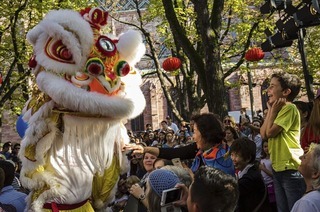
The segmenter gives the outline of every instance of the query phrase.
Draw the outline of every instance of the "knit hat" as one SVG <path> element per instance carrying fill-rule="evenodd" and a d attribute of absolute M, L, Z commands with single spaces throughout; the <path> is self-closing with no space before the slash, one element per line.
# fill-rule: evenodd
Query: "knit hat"
<path fill-rule="evenodd" d="M 161 197 L 163 191 L 169 189 L 174 188 L 176 184 L 180 182 L 178 177 L 177 176 L 177 175 L 170 171 L 162 169 L 159 169 L 152 171 L 149 176 L 149 183 L 151 187 L 156 193 L 157 195 Z"/>

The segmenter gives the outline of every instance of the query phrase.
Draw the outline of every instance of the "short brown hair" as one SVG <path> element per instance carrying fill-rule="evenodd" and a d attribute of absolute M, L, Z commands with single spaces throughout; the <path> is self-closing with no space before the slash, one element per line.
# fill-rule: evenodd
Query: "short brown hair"
<path fill-rule="evenodd" d="M 271 78 L 277 78 L 283 90 L 288 89 L 292 90 L 291 91 L 291 93 L 287 96 L 287 100 L 291 102 L 295 99 L 298 94 L 299 94 L 301 86 L 301 82 L 298 76 L 296 75 L 287 73 L 282 71 L 283 72 L 277 72 L 273 74 L 272 74 Z"/>
<path fill-rule="evenodd" d="M 224 139 L 225 135 L 221 121 L 212 113 L 201 113 L 203 114 L 198 114 L 194 115 L 191 119 L 196 124 L 198 129 L 201 134 L 202 137 L 206 143 L 216 144 L 220 143 Z"/>

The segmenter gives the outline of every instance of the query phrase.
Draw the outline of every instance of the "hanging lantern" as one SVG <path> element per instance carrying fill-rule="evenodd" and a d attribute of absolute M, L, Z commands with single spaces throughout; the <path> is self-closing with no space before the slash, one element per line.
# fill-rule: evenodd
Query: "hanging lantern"
<path fill-rule="evenodd" d="M 246 52 L 245 57 L 245 59 L 248 61 L 258 61 L 264 58 L 264 54 L 265 55 L 262 49 L 258 47 L 255 47 L 250 49 Z"/>
<path fill-rule="evenodd" d="M 171 72 L 176 70 L 180 68 L 181 66 L 181 62 L 179 58 L 175 57 L 170 57 L 166 59 L 165 59 L 162 65 L 163 69 L 166 71 Z"/>

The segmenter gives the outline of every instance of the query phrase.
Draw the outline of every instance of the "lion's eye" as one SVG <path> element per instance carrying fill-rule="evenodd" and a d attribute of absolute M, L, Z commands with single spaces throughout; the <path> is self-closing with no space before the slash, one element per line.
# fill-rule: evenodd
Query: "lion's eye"
<path fill-rule="evenodd" d="M 113 51 L 115 48 L 114 44 L 109 40 L 104 38 L 103 38 L 99 40 L 99 46 L 100 44 L 102 48 L 107 51 Z"/>
<path fill-rule="evenodd" d="M 107 37 L 105 36 L 100 36 L 96 43 L 96 46 L 101 54 L 107 57 L 111 57 L 114 56 L 117 50 L 117 49 L 113 41 Z"/>

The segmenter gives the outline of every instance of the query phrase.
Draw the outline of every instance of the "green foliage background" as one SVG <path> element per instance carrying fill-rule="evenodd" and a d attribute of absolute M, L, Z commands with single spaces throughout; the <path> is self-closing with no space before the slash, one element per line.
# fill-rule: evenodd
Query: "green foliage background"
<path fill-rule="evenodd" d="M 79 10 L 94 4 L 96 3 L 80 0 L 71 1 L 69 0 L 27 0 L 23 1 L 17 0 L 12 1 L 4 0 L 0 6 L 0 62 L 1 66 L 0 69 L 3 80 L 2 86 L 0 88 L 0 107 L 1 109 L 0 114 L 2 114 L 3 110 L 9 111 L 13 114 L 20 114 L 22 108 L 27 99 L 30 92 L 30 89 L 28 85 L 30 85 L 30 71 L 28 67 L 28 61 L 32 54 L 32 49 L 26 40 L 26 35 L 29 30 L 42 20 L 42 19 L 49 10 L 60 9 L 66 9 Z"/>
<path fill-rule="evenodd" d="M 4 110 L 9 111 L 13 114 L 19 114 L 30 93 L 30 72 L 28 68 L 28 61 L 32 54 L 31 46 L 26 42 L 26 33 L 40 21 L 49 10 L 58 9 L 66 9 L 79 10 L 86 7 L 98 5 L 95 1 L 72 0 L 26 0 L 22 1 L 18 0 L 4 0 L 0 6 L 0 69 L 3 80 L 2 86 L 0 86 L 0 115 Z M 222 21 L 221 32 L 217 33 L 210 28 L 207 33 L 212 37 L 219 36 L 219 48 L 221 63 L 223 67 L 223 75 L 222 81 L 232 73 L 239 70 L 247 71 L 245 64 L 244 55 L 248 48 L 259 45 L 267 39 L 263 31 L 267 28 L 274 32 L 277 15 L 260 15 L 259 7 L 266 1 L 262 0 L 226 0 L 224 1 L 208 1 L 208 12 L 215 6 L 213 2 L 217 4 L 223 2 Z M 143 22 L 148 23 L 152 22 L 156 25 L 157 31 L 148 32 L 162 40 L 154 40 L 158 44 L 164 44 L 166 48 L 185 58 L 185 73 L 182 80 L 196 76 L 196 72 L 190 68 L 187 57 L 174 39 L 169 25 L 164 13 L 164 9 L 161 1 L 151 0 L 147 12 L 143 13 Z M 196 16 L 193 5 L 191 0 L 177 0 L 173 2 L 175 12 L 181 25 L 187 37 L 194 46 L 201 46 L 201 37 L 197 29 Z M 293 46 L 286 48 L 272 51 L 271 57 L 262 60 L 261 63 L 267 63 L 272 66 L 298 74 L 303 79 L 301 60 L 296 41 Z M 316 84 L 315 90 L 319 84 L 320 66 L 319 56 L 320 52 L 319 47 L 320 35 L 318 26 L 308 28 L 305 40 L 307 61 L 309 70 L 312 75 Z M 117 1 L 106 1 L 103 6 L 110 5 L 115 10 Z M 196 49 L 202 58 L 206 56 L 201 49 Z M 202 92 L 195 88 L 193 92 Z M 201 97 L 197 100 L 201 101 Z"/>

